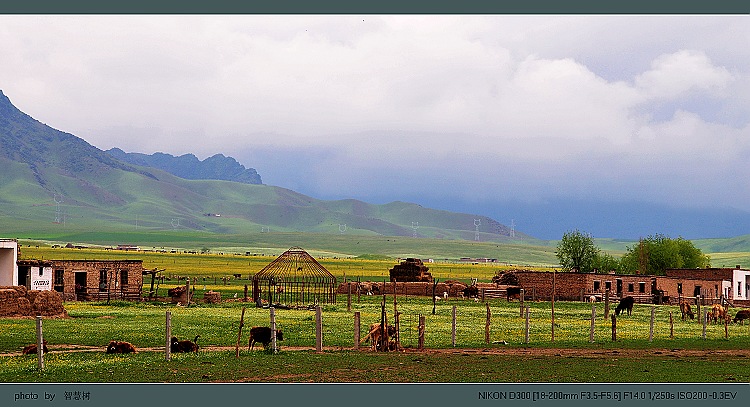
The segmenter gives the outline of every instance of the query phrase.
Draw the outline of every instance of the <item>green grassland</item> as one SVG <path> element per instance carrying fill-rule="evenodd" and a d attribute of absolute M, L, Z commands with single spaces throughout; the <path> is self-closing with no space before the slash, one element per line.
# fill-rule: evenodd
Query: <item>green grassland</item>
<path fill-rule="evenodd" d="M 519 303 L 500 300 L 490 300 L 490 343 L 485 343 L 486 305 L 469 300 L 439 301 L 433 315 L 431 301 L 423 297 L 397 297 L 402 345 L 411 351 L 386 355 L 354 351 L 354 312 L 360 312 L 363 327 L 380 319 L 382 296 L 364 296 L 353 300 L 348 312 L 346 296 L 339 296 L 336 304 L 322 305 L 324 354 L 309 350 L 315 346 L 315 319 L 313 311 L 276 309 L 276 324 L 284 333 L 279 355 L 247 350 L 247 331 L 251 325 L 269 325 L 270 311 L 245 303 L 228 301 L 218 305 L 193 304 L 187 308 L 164 303 L 65 303 L 70 319 L 43 319 L 43 332 L 53 349 L 46 357 L 46 369 L 42 374 L 36 370 L 36 357 L 17 354 L 0 356 L 0 382 L 45 381 L 75 382 L 262 381 L 277 375 L 277 381 L 394 381 L 399 382 L 462 381 L 632 381 L 634 377 L 618 377 L 613 368 L 620 366 L 638 367 L 637 381 L 750 381 L 750 358 L 734 358 L 730 368 L 719 366 L 720 355 L 710 361 L 699 358 L 657 356 L 671 349 L 746 349 L 750 344 L 750 326 L 729 325 L 726 339 L 723 325 L 708 325 L 704 337 L 701 323 L 677 319 L 678 309 L 672 306 L 636 305 L 632 315 L 619 317 L 617 324 L 617 341 L 611 341 L 611 320 L 603 318 L 603 305 L 597 303 L 594 340 L 590 343 L 591 305 L 577 302 L 555 302 L 554 342 L 551 330 L 551 302 L 525 302 L 530 308 L 529 341 L 525 340 L 525 319 L 520 316 Z M 614 353 L 614 357 L 605 359 L 567 358 L 540 355 L 523 359 L 525 366 L 519 371 L 498 368 L 513 363 L 512 357 L 499 354 L 482 354 L 481 349 L 532 349 L 537 348 L 592 349 Z M 20 348 L 35 341 L 35 319 L 1 319 L 0 324 L 0 353 L 19 352 Z M 170 362 L 164 361 L 163 348 L 166 311 L 171 313 L 172 333 L 184 339 L 200 335 L 199 344 L 205 349 L 196 354 L 176 354 Z M 452 349 L 452 311 L 456 306 L 456 351 L 441 355 L 414 351 L 418 344 L 418 315 L 426 318 L 425 348 L 430 349 Z M 136 355 L 107 355 L 103 352 L 108 340 L 128 340 L 142 350 Z M 243 306 L 245 329 L 240 342 L 240 358 L 236 359 L 234 354 Z M 393 296 L 387 296 L 385 306 L 391 322 L 393 317 Z M 616 354 L 622 349 L 638 349 L 638 357 Z M 651 308 L 655 310 L 653 338 L 649 341 Z M 70 345 L 90 347 L 87 351 L 69 352 Z M 434 375 L 435 366 L 445 366 L 441 375 Z M 224 347 L 224 350 L 207 351 L 206 347 Z M 685 373 L 679 365 L 690 366 L 690 374 Z M 467 354 L 460 349 L 475 349 Z"/>
<path fill-rule="evenodd" d="M 285 332 L 279 354 L 246 350 L 248 327 L 269 324 L 270 311 L 240 300 L 249 278 L 289 247 L 311 245 L 309 250 L 337 279 L 383 281 L 398 260 L 393 251 L 381 249 L 380 254 L 355 255 L 352 241 L 327 238 L 324 243 L 291 234 L 261 234 L 249 245 L 230 237 L 221 241 L 185 233 L 162 237 L 146 232 L 138 238 L 150 238 L 151 251 L 130 252 L 102 249 L 122 237 L 85 249 L 51 248 L 50 243 L 66 243 L 67 238 L 42 241 L 21 240 L 21 259 L 141 259 L 146 269 L 164 269 L 164 276 L 190 276 L 198 299 L 208 290 L 221 291 L 224 302 L 212 305 L 196 303 L 186 307 L 163 302 L 71 302 L 64 304 L 71 318 L 43 319 L 44 336 L 52 346 L 44 371 L 37 371 L 35 357 L 17 354 L 23 346 L 35 342 L 35 319 L 26 318 L 0 319 L 0 382 L 222 382 L 226 381 L 325 382 L 739 382 L 750 382 L 750 359 L 720 354 L 709 357 L 670 356 L 670 350 L 688 349 L 714 351 L 750 348 L 750 325 L 707 325 L 704 336 L 702 325 L 694 320 L 681 321 L 677 307 L 636 304 L 633 315 L 617 318 L 617 341 L 612 340 L 611 320 L 604 317 L 603 303 L 595 304 L 594 342 L 590 342 L 592 304 L 576 302 L 555 302 L 554 340 L 551 302 L 525 301 L 530 310 L 528 340 L 518 301 L 490 300 L 490 343 L 485 340 L 487 304 L 454 298 L 433 303 L 429 298 L 398 295 L 395 300 L 400 316 L 400 339 L 407 352 L 374 353 L 354 350 L 354 312 L 360 312 L 363 336 L 367 325 L 379 321 L 383 297 L 338 295 L 336 304 L 322 304 L 324 353 L 308 350 L 315 346 L 315 312 L 304 309 L 276 309 L 276 323 Z M 544 270 L 545 265 L 531 265 L 528 247 L 513 248 L 519 261 L 490 264 L 457 262 L 455 254 L 466 248 L 486 250 L 495 244 L 462 242 L 451 249 L 453 254 L 427 264 L 432 275 L 442 281 L 447 279 L 488 281 L 498 270 L 520 267 Z M 166 362 L 163 352 L 166 311 L 171 313 L 173 335 L 191 339 L 197 335 L 203 350 L 195 354 L 178 354 Z M 497 352 L 483 353 L 484 349 L 497 351 L 517 349 L 592 349 L 616 356 L 601 358 L 540 355 L 522 358 Z M 417 352 L 419 315 L 426 317 L 425 348 L 452 350 L 452 312 L 456 306 L 456 352 Z M 420 252 L 431 243 L 416 238 L 376 238 L 399 247 L 395 252 Z M 127 340 L 143 350 L 135 355 L 106 355 L 103 351 L 109 340 Z M 240 357 L 235 359 L 234 351 L 243 307 L 245 311 Z M 182 283 L 173 278 L 160 284 L 159 294 Z M 394 297 L 385 297 L 389 322 L 393 321 Z M 178 249 L 209 249 L 207 254 L 190 254 Z M 82 233 L 73 243 L 95 241 Z M 555 255 L 545 247 L 533 247 L 531 251 Z M 616 355 L 622 349 L 636 350 L 638 355 Z M 722 258 L 732 263 L 741 258 L 742 253 Z M 361 239 L 374 249 L 378 242 Z M 640 372 L 635 377 L 618 371 Z M 242 278 L 221 279 L 240 273 Z M 72 353 L 71 347 L 88 347 Z M 655 322 L 651 331 L 652 308 Z"/>

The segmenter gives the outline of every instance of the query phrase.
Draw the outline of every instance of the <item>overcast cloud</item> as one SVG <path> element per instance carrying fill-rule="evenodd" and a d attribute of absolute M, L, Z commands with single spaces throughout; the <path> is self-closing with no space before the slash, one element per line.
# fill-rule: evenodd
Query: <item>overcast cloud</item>
<path fill-rule="evenodd" d="M 4 16 L 0 16 L 0 87 L 18 108 L 57 129 L 75 134 L 101 149 L 117 147 L 130 152 L 194 153 L 201 159 L 221 152 L 258 171 L 266 184 L 291 188 L 321 199 L 356 198 L 376 203 L 405 200 L 431 206 L 451 201 L 450 209 L 460 209 L 460 203 L 494 205 L 567 199 L 651 203 L 675 207 L 728 207 L 750 212 L 750 22 L 747 16 L 317 16 Z M 513 214 L 487 214 L 508 225 Z"/>

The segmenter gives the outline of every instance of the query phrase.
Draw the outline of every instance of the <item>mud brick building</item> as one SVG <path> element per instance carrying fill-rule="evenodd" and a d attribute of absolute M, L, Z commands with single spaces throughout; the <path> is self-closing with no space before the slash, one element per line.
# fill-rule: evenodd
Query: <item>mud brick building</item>
<path fill-rule="evenodd" d="M 141 296 L 144 270 L 142 260 L 18 260 L 17 265 L 18 272 L 13 285 L 25 286 L 31 290 L 53 290 L 59 292 L 65 301 L 118 299 L 133 300 L 139 300 Z"/>
<path fill-rule="evenodd" d="M 721 287 L 722 282 L 702 277 L 683 277 L 640 275 L 577 273 L 573 272 L 556 272 L 516 271 L 520 287 L 524 288 L 527 296 L 533 294 L 536 299 L 550 300 L 552 296 L 553 277 L 554 273 L 556 299 L 576 301 L 594 295 L 600 302 L 607 291 L 612 299 L 633 296 L 637 302 L 650 303 L 654 301 L 657 296 L 661 296 L 664 303 L 676 303 L 679 297 L 694 297 L 696 292 L 707 298 L 718 298 L 714 291 L 709 291 L 716 286 Z"/>
<path fill-rule="evenodd" d="M 741 305 L 750 306 L 750 270 L 743 270 L 739 264 L 734 268 L 717 268 L 695 269 L 666 269 L 666 275 L 672 279 L 679 281 L 702 280 L 707 282 L 702 285 L 693 288 L 693 292 L 687 292 L 687 296 L 694 295 L 700 290 L 701 295 L 708 296 L 722 297 L 731 301 L 736 305 Z M 680 289 L 685 293 L 685 286 Z"/>

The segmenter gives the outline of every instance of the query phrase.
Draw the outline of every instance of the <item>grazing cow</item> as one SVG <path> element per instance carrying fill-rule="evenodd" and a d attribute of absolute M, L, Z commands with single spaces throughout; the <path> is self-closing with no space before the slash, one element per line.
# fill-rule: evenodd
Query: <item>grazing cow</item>
<path fill-rule="evenodd" d="M 720 304 L 713 304 L 710 311 L 708 311 L 708 317 L 712 323 L 716 323 L 722 320 L 726 319 L 726 309 Z"/>
<path fill-rule="evenodd" d="M 691 308 L 690 304 L 684 301 L 680 301 L 680 309 L 682 316 L 681 315 L 682 320 L 686 320 L 686 314 L 691 320 L 694 319 L 694 314 Z"/>
<path fill-rule="evenodd" d="M 743 326 L 746 319 L 750 319 L 750 310 L 739 310 L 733 319 L 732 322 L 736 323 L 740 321 Z"/>
<path fill-rule="evenodd" d="M 626 297 L 622 298 L 619 303 L 615 310 L 615 315 L 619 316 L 621 312 L 627 311 L 627 315 L 631 315 L 634 303 L 634 299 L 631 295 Z"/>
<path fill-rule="evenodd" d="M 200 335 L 196 335 L 193 341 L 185 340 L 179 340 L 176 336 L 172 336 L 171 339 L 170 350 L 174 353 L 178 353 L 197 352 L 198 348 L 197 341 Z"/>
<path fill-rule="evenodd" d="M 137 353 L 136 349 L 131 343 L 122 341 L 113 341 L 115 340 L 109 342 L 105 353 L 109 354 L 120 353 Z"/>
<path fill-rule="evenodd" d="M 364 343 L 370 340 L 372 345 L 372 350 L 377 350 L 381 341 L 381 323 L 374 323 L 369 326 L 369 332 L 364 338 L 360 340 L 360 344 Z M 395 336 L 396 332 L 395 326 L 390 325 L 386 324 L 386 339 Z M 391 341 L 388 341 L 388 346 L 392 351 L 396 344 L 391 344 Z"/>
<path fill-rule="evenodd" d="M 521 287 L 508 287 L 506 290 L 506 298 L 509 303 L 513 298 L 520 298 Z"/>
<path fill-rule="evenodd" d="M 250 329 L 248 350 L 252 350 L 256 342 L 263 344 L 263 346 L 267 348 L 272 341 L 272 331 L 270 327 L 265 327 L 255 326 Z M 283 342 L 283 334 L 281 330 L 277 329 L 276 332 L 276 339 Z"/>
<path fill-rule="evenodd" d="M 22 354 L 26 355 L 27 354 L 37 354 L 38 351 L 37 344 L 30 344 L 32 345 L 25 346 L 22 351 Z M 47 340 L 43 340 L 43 353 L 48 353 Z"/>
<path fill-rule="evenodd" d="M 474 298 L 478 297 L 479 291 L 478 287 L 475 285 L 470 285 L 472 286 L 468 286 L 463 290 L 463 294 L 465 297 Z"/>

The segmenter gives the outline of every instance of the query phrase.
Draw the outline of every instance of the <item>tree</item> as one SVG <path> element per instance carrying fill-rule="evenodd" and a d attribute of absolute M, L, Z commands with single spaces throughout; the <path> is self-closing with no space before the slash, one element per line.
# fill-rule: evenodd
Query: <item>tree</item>
<path fill-rule="evenodd" d="M 620 261 L 610 254 L 608 253 L 599 253 L 596 257 L 594 264 L 594 266 L 598 271 L 600 273 L 607 273 L 613 270 L 616 272 L 620 271 Z"/>
<path fill-rule="evenodd" d="M 565 233 L 557 247 L 556 255 L 559 260 L 562 267 L 567 270 L 576 270 L 580 272 L 591 272 L 596 266 L 596 260 L 599 255 L 599 249 L 595 246 L 591 235 L 576 230 Z"/>
<path fill-rule="evenodd" d="M 672 268 L 703 268 L 710 267 L 710 257 L 703 254 L 701 250 L 695 247 L 692 242 L 681 237 L 673 239 L 661 234 L 656 234 L 640 240 L 638 244 L 630 247 L 621 260 L 621 270 L 628 272 L 635 272 L 652 275 L 664 275 L 666 270 Z"/>

